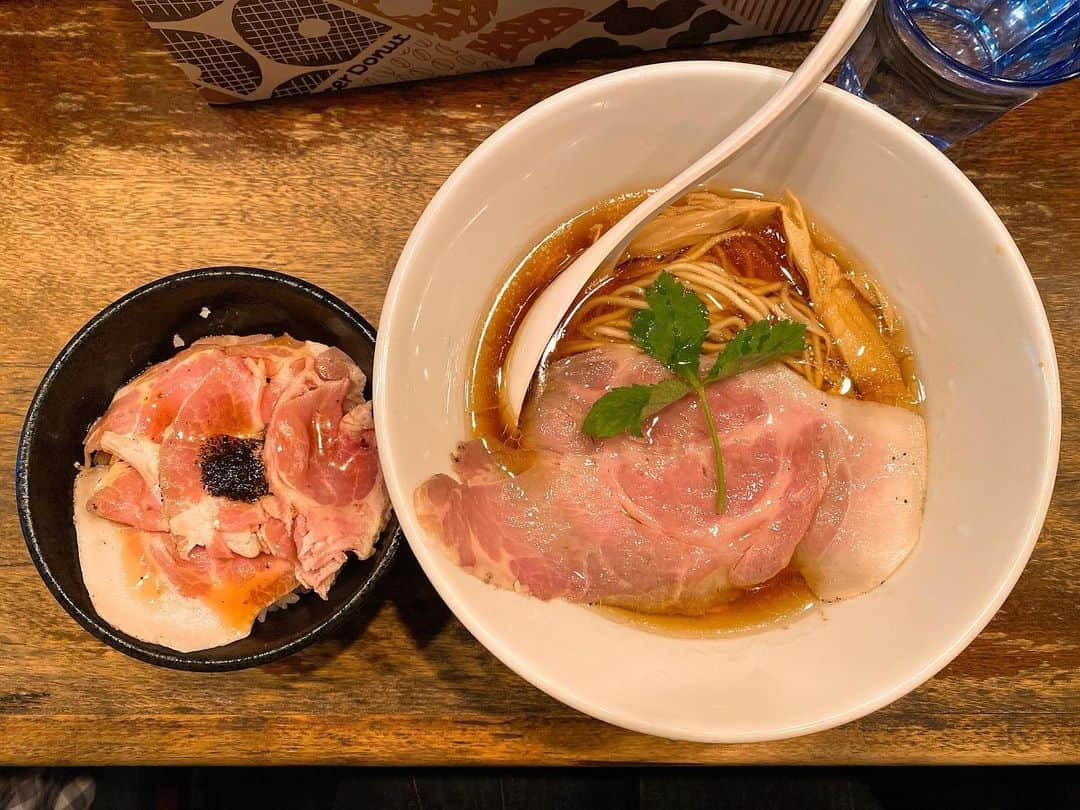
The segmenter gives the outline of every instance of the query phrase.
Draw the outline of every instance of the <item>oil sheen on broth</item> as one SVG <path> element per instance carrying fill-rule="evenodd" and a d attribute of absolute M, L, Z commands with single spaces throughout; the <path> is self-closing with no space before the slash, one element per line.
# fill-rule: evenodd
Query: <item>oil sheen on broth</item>
<path fill-rule="evenodd" d="M 587 248 L 604 231 L 646 197 L 645 191 L 624 194 L 596 205 L 555 228 L 518 262 L 496 295 L 480 331 L 466 398 L 470 429 L 511 472 L 529 466 L 529 448 L 521 446 L 514 427 L 504 418 L 501 402 L 502 371 L 515 329 L 541 290 Z M 816 598 L 798 573 L 790 569 L 699 616 L 646 614 L 613 607 L 594 606 L 612 620 L 671 635 L 698 637 L 743 632 L 789 622 L 819 606 Z M 741 234 L 724 242 L 727 261 L 742 276 L 774 285 L 782 281 L 800 301 L 806 297 L 804 282 L 788 255 L 782 222 L 779 218 L 741 229 Z M 567 356 L 590 347 L 580 334 L 582 303 L 596 295 L 603 295 L 654 271 L 673 256 L 624 260 L 608 277 L 595 280 L 580 296 L 559 332 L 551 357 Z M 921 401 L 921 389 L 916 378 L 912 354 L 896 317 L 882 311 L 873 311 L 873 319 L 899 365 L 911 397 L 897 404 L 916 409 Z M 870 276 L 833 241 L 811 223 L 815 246 L 834 258 L 855 286 L 881 295 Z M 840 358 L 830 357 L 830 393 L 858 397 Z M 759 194 L 724 190 L 723 196 L 762 198 Z M 590 308 L 589 319 L 604 313 L 604 306 Z"/>

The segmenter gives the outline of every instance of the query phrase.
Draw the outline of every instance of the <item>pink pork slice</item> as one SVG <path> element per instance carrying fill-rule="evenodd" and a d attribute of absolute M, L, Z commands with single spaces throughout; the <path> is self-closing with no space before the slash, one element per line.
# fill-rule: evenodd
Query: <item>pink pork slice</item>
<path fill-rule="evenodd" d="M 185 560 L 201 548 L 213 558 L 272 556 L 293 561 L 297 580 L 325 597 L 348 553 L 368 558 L 389 515 L 389 500 L 379 471 L 370 404 L 362 401 L 364 374 L 342 351 L 317 344 L 262 335 L 242 337 L 228 336 L 203 339 L 167 362 L 155 366 L 118 392 L 106 414 L 89 430 L 86 451 L 104 450 L 114 457 L 108 473 L 98 481 L 87 507 L 100 517 L 148 531 L 168 533 Z M 203 487 L 199 455 L 208 440 L 221 436 L 257 440 L 264 438 L 261 456 L 270 492 L 250 503 L 209 494 Z"/>
<path fill-rule="evenodd" d="M 557 362 L 550 369 L 525 426 L 527 442 L 536 448 L 534 464 L 520 474 L 508 476 L 477 441 L 460 447 L 454 466 L 459 479 L 438 474 L 417 489 L 414 500 L 422 523 L 458 564 L 489 583 L 542 597 L 620 605 L 646 611 L 700 612 L 744 589 L 759 585 L 794 563 L 820 598 L 832 601 L 866 592 L 887 578 L 917 543 L 925 489 L 926 441 L 922 417 L 898 408 L 825 395 L 780 363 L 709 386 L 707 394 L 721 438 L 728 504 L 723 516 L 714 512 L 715 474 L 711 445 L 698 403 L 689 396 L 652 419 L 643 438 L 620 437 L 599 441 L 586 437 L 579 428 L 593 402 L 614 386 L 654 382 L 669 375 L 658 363 L 629 347 L 606 347 Z"/>
<path fill-rule="evenodd" d="M 233 554 L 251 558 L 263 551 L 258 538 L 259 529 L 269 518 L 259 502 L 248 502 L 211 495 L 204 490 L 199 456 L 206 441 L 220 436 L 248 439 L 259 437 L 264 429 L 261 413 L 261 401 L 266 382 L 264 369 L 240 356 L 223 356 L 185 401 L 165 433 L 160 452 L 160 486 L 165 515 L 181 556 L 187 557 L 195 547 L 202 546 L 215 556 L 227 557 Z"/>
<path fill-rule="evenodd" d="M 103 518 L 149 532 L 164 532 L 168 530 L 168 523 L 165 518 L 160 500 L 146 483 L 138 471 L 122 460 L 117 460 L 107 467 L 87 503 L 87 509 Z"/>
<path fill-rule="evenodd" d="M 265 450 L 266 472 L 271 489 L 295 514 L 292 531 L 298 559 L 297 576 L 301 583 L 324 596 L 350 551 L 361 559 L 369 557 L 389 513 L 389 501 L 379 467 L 370 403 L 359 403 L 357 395 L 363 386 L 363 374 L 339 349 L 328 349 L 300 372 L 293 375 L 279 397 L 267 429 Z"/>

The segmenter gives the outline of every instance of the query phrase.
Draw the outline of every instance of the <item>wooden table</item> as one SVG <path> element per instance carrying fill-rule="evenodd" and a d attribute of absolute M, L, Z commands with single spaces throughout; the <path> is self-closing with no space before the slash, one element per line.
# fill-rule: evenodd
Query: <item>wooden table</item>
<path fill-rule="evenodd" d="M 107 303 L 139 283 L 184 268 L 233 263 L 275 268 L 302 276 L 338 294 L 376 322 L 391 268 L 423 206 L 460 161 L 499 125 L 551 93 L 605 72 L 643 62 L 685 58 L 745 60 L 792 68 L 811 46 L 808 38 L 786 38 L 551 68 L 519 70 L 256 106 L 209 109 L 169 62 L 157 38 L 125 2 L 13 2 L 0 6 L 0 317 L 4 349 L 0 363 L 0 483 L 6 494 L 0 506 L 0 763 L 565 763 L 650 762 L 759 763 L 1027 763 L 1080 761 L 1080 420 L 1080 331 L 1072 321 L 1080 288 L 1080 85 L 1062 86 L 954 149 L 950 155 L 992 202 L 1019 243 L 1047 305 L 1062 365 L 1065 412 L 1061 472 L 1046 527 L 1027 570 L 997 618 L 953 664 L 912 694 L 869 717 L 832 731 L 772 744 L 714 746 L 669 742 L 610 727 L 558 704 L 506 669 L 456 622 L 406 551 L 370 606 L 328 641 L 271 666 L 225 675 L 178 673 L 138 663 L 104 646 L 82 630 L 49 595 L 27 557 L 13 505 L 12 458 L 25 409 L 46 366 L 75 329 Z"/>

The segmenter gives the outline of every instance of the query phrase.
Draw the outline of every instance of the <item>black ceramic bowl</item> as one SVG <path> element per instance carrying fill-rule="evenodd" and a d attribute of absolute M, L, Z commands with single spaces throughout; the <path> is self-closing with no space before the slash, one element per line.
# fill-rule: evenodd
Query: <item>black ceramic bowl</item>
<path fill-rule="evenodd" d="M 366 561 L 349 560 L 325 600 L 309 594 L 287 609 L 274 612 L 245 639 L 205 651 L 181 653 L 125 635 L 101 619 L 94 610 L 82 579 L 73 520 L 73 483 L 88 425 L 105 411 L 117 389 L 147 367 L 175 355 L 174 335 L 189 343 L 207 335 L 271 333 L 318 341 L 344 349 L 368 376 L 369 397 L 376 332 L 359 314 L 335 297 L 304 281 L 280 273 L 240 267 L 216 267 L 185 272 L 159 279 L 120 298 L 83 326 L 49 367 L 33 399 L 20 438 L 16 468 L 16 497 L 23 530 L 31 557 L 52 594 L 84 628 L 118 650 L 149 663 L 186 670 L 213 671 L 239 669 L 279 659 L 321 638 L 369 597 L 377 581 L 390 566 L 401 540 L 396 520 L 392 518 L 378 542 L 376 553 Z M 210 310 L 208 318 L 199 317 L 203 306 Z"/>

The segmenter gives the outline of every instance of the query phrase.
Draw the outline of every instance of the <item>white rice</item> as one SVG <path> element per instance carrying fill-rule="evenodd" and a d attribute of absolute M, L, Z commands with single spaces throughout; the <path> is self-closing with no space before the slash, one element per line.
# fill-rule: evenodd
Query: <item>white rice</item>
<path fill-rule="evenodd" d="M 302 593 L 302 588 L 298 588 L 291 592 L 286 594 L 262 610 L 257 617 L 257 621 L 264 622 L 269 614 L 277 610 L 282 610 L 300 601 Z"/>

